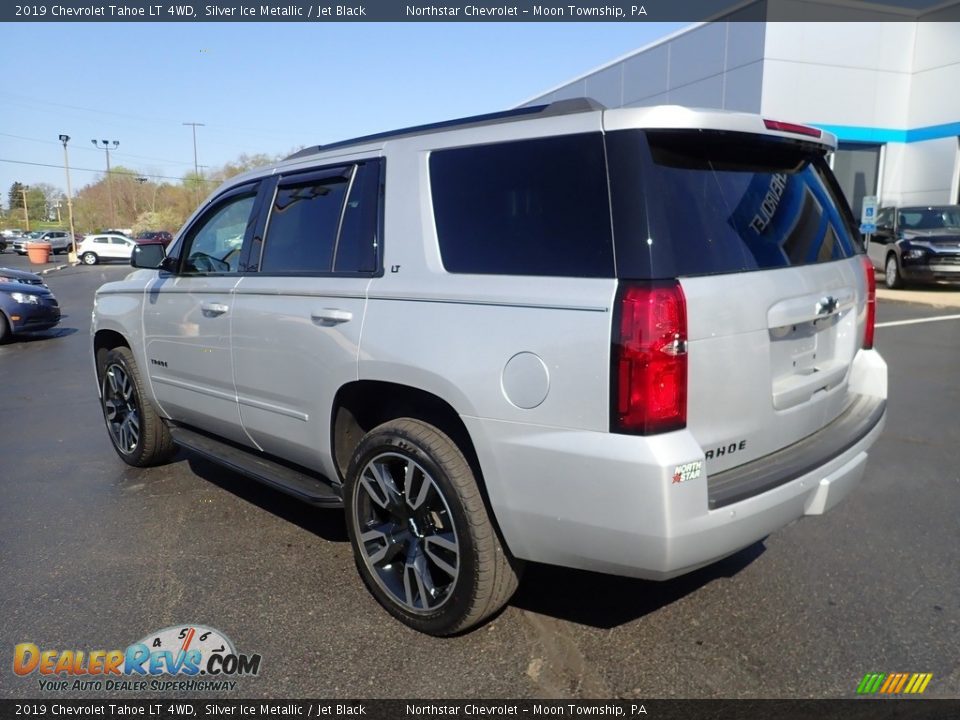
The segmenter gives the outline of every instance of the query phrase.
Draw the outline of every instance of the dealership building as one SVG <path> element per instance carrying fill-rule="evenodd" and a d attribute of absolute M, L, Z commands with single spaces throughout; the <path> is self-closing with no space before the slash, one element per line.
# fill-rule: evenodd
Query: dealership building
<path fill-rule="evenodd" d="M 911 12 L 857 3 L 844 14 L 845 22 L 796 22 L 750 21 L 750 6 L 710 22 L 691 26 L 533 97 L 522 105 L 534 105 L 568 98 L 590 97 L 610 108 L 667 104 L 758 113 L 765 117 L 817 126 L 836 135 L 840 144 L 830 162 L 858 218 L 863 196 L 878 195 L 882 205 L 960 203 L 960 22 L 938 20 L 937 11 Z M 856 22 L 857 17 L 870 18 L 870 22 Z"/>

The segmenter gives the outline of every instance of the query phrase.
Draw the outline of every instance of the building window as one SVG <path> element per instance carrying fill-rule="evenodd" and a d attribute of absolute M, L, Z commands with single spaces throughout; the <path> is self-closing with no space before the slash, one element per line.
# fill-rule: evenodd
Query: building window
<path fill-rule="evenodd" d="M 880 144 L 848 143 L 840 142 L 834 157 L 833 169 L 846 198 L 850 205 L 855 218 L 860 219 L 864 197 L 877 195 L 881 148 Z"/>

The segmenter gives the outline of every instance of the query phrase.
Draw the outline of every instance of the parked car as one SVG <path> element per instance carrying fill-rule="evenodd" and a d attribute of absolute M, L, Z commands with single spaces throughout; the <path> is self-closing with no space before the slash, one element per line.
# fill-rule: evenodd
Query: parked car
<path fill-rule="evenodd" d="M 114 234 L 94 234 L 85 236 L 78 247 L 77 253 L 80 260 L 83 264 L 92 265 L 105 261 L 118 260 L 129 262 L 133 249 L 136 245 L 135 241 L 125 236 Z"/>
<path fill-rule="evenodd" d="M 872 235 L 868 244 L 867 253 L 875 268 L 883 271 L 886 285 L 890 288 L 900 288 L 909 283 L 960 283 L 960 205 L 886 207 L 877 212 L 877 232 Z"/>
<path fill-rule="evenodd" d="M 0 236 L 9 240 L 19 237 L 23 235 L 23 231 L 19 229 L 14 228 L 4 229 L 5 230 L 0 231 Z"/>
<path fill-rule="evenodd" d="M 26 242 L 49 242 L 51 245 L 52 253 L 55 254 L 69 252 L 71 245 L 71 234 L 67 231 L 62 231 L 53 230 L 49 231 L 34 231 L 14 240 L 13 248 L 19 255 L 25 255 L 27 251 L 26 246 Z"/>
<path fill-rule="evenodd" d="M 5 269 L 0 271 L 0 343 L 7 341 L 12 336 L 22 332 L 45 330 L 56 326 L 60 321 L 60 308 L 56 297 L 43 283 L 23 278 L 31 273 L 24 273 L 17 279 L 11 279 L 12 274 L 18 272 Z"/>
<path fill-rule="evenodd" d="M 46 286 L 42 276 L 31 272 L 7 268 L 0 268 L 0 283 L 20 283 L 37 286 Z"/>
<path fill-rule="evenodd" d="M 156 243 L 134 248 L 132 274 L 98 289 L 91 344 L 106 429 L 119 458 L 136 467 L 167 462 L 179 444 L 319 506 L 343 507 L 357 567 L 370 592 L 389 613 L 420 632 L 446 636 L 477 624 L 508 602 L 526 560 L 651 579 L 667 579 L 728 556 L 802 516 L 822 514 L 847 496 L 864 474 L 868 451 L 882 430 L 886 411 L 887 366 L 874 348 L 875 276 L 860 250 L 852 217 L 825 157 L 837 140 L 820 130 L 737 113 L 670 107 L 605 110 L 590 102 L 561 102 L 309 148 L 281 162 L 228 180 L 194 213 L 166 255 Z"/>
<path fill-rule="evenodd" d="M 143 231 L 138 233 L 135 239 L 138 243 L 149 242 L 158 242 L 166 248 L 173 239 L 173 236 L 168 231 Z"/>

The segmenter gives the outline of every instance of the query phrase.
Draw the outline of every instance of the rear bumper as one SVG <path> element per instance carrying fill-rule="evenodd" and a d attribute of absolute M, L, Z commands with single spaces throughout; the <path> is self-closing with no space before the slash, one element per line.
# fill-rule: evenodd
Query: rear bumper
<path fill-rule="evenodd" d="M 784 466 L 775 455 L 743 466 L 743 473 L 753 473 L 767 461 L 776 483 L 711 510 L 710 497 L 712 481 L 706 476 L 703 451 L 687 430 L 644 438 L 612 434 L 551 428 L 464 417 L 482 464 L 490 501 L 508 547 L 519 558 L 577 568 L 648 579 L 666 579 L 694 570 L 746 547 L 803 516 L 824 513 L 841 501 L 864 475 L 868 450 L 882 431 L 885 421 L 886 368 L 880 356 L 871 351 L 866 376 L 873 376 L 876 394 L 858 400 L 855 423 L 840 418 L 833 430 L 847 433 L 844 444 L 824 449 L 824 442 L 801 442 L 774 455 L 792 454 L 794 474 L 777 476 Z M 675 481 L 680 467 L 699 462 L 699 476 Z M 851 390 L 862 393 L 863 380 L 851 380 Z M 733 470 L 717 476 L 731 481 Z"/>

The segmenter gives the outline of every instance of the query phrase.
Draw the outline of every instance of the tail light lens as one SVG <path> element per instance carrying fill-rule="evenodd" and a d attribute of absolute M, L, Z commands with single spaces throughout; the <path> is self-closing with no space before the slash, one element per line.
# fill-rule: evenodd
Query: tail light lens
<path fill-rule="evenodd" d="M 685 298 L 678 281 L 620 285 L 613 330 L 611 389 L 611 430 L 615 432 L 646 435 L 680 429 L 686 426 L 687 396 L 687 322 Z"/>
<path fill-rule="evenodd" d="M 820 129 L 788 122 L 764 119 L 764 124 L 767 129 L 819 138 L 823 135 Z"/>
<path fill-rule="evenodd" d="M 872 349 L 874 344 L 874 339 L 876 315 L 876 286 L 875 271 L 870 260 L 865 254 L 861 256 L 866 275 L 867 298 L 866 317 L 866 324 L 863 345 L 863 349 Z"/>

